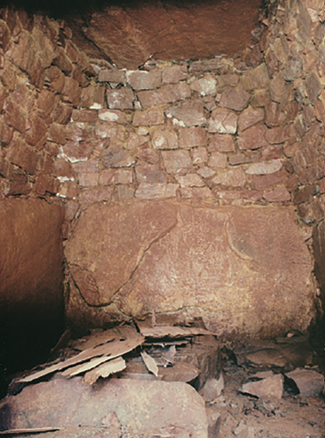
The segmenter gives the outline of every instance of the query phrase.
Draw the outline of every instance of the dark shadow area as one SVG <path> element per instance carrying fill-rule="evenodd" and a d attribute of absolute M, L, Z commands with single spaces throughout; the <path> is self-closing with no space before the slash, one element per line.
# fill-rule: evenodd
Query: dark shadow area
<path fill-rule="evenodd" d="M 62 305 L 60 314 L 58 311 L 53 316 L 47 309 L 46 313 L 43 308 L 37 308 L 28 310 L 23 308 L 15 308 L 15 312 L 1 316 L 0 323 L 0 399 L 6 395 L 8 386 L 14 374 L 31 368 L 46 361 L 50 351 L 55 345 L 64 330 L 64 314 Z"/>
<path fill-rule="evenodd" d="M 76 14 L 92 13 L 96 11 L 101 11 L 106 7 L 117 6 L 117 7 L 137 9 L 146 6 L 161 3 L 166 9 L 170 5 L 182 8 L 192 8 L 201 5 L 217 5 L 222 4 L 224 8 L 230 9 L 236 7 L 236 1 L 231 0 L 227 1 L 223 0 L 205 0 L 201 1 L 195 0 L 114 0 L 80 0 L 72 0 L 68 2 L 61 0 L 54 1 L 48 0 L 1 0 L 0 7 L 10 7 L 14 9 L 22 9 L 29 13 L 43 13 L 49 16 L 59 19 L 71 14 L 78 13 Z M 267 15 L 271 12 L 276 2 L 268 0 L 261 0 L 261 10 L 265 10 Z M 255 4 L 255 0 L 247 0 L 247 4 L 251 3 Z"/>
<path fill-rule="evenodd" d="M 322 367 L 322 371 L 325 372 L 325 296 L 325 222 L 321 221 L 313 231 L 313 250 L 315 262 L 314 273 L 319 286 L 320 302 L 321 307 L 318 311 L 318 320 L 316 324 L 313 328 L 310 334 L 312 342 L 320 357 L 320 367 Z"/>

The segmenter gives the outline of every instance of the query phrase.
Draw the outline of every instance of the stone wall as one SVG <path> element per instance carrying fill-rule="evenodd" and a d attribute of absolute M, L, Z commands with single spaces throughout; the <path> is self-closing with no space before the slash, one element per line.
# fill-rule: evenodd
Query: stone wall
<path fill-rule="evenodd" d="M 141 70 L 120 70 L 102 60 L 88 60 L 71 41 L 71 31 L 62 23 L 36 16 L 31 20 L 23 13 L 2 12 L 3 55 L 0 73 L 2 102 L 1 194 L 6 197 L 16 195 L 58 197 L 66 204 L 66 216 L 62 231 L 65 240 L 70 294 L 67 298 L 68 321 L 77 326 L 105 324 L 154 311 L 174 313 L 182 317 L 203 316 L 208 326 L 217 332 L 235 336 L 279 334 L 293 328 L 305 331 L 316 314 L 317 290 L 312 277 L 313 263 L 312 234 L 324 217 L 325 159 L 323 142 L 324 106 L 325 31 L 323 1 L 302 0 L 290 2 L 280 1 L 276 10 L 262 21 L 259 41 L 237 57 L 185 62 L 148 60 Z M 299 268 L 296 279 L 288 274 L 293 269 L 292 248 L 296 251 Z M 218 275 L 213 275 L 215 265 L 222 266 Z M 265 250 L 270 255 L 263 262 Z M 236 276 L 235 265 L 241 274 Z M 261 319 L 261 310 L 267 317 Z"/>
<path fill-rule="evenodd" d="M 38 15 L 31 17 L 24 11 L 14 11 L 3 8 L 0 12 L 1 43 L 0 88 L 0 130 L 1 134 L 0 169 L 0 193 L 2 197 L 17 196 L 35 196 L 44 197 L 55 196 L 59 189 L 60 183 L 56 176 L 58 168 L 54 164 L 62 144 L 66 143 L 65 125 L 69 122 L 73 108 L 78 106 L 82 87 L 86 87 L 89 82 L 88 76 L 96 74 L 85 56 L 74 45 L 69 38 L 70 32 L 55 21 Z"/>

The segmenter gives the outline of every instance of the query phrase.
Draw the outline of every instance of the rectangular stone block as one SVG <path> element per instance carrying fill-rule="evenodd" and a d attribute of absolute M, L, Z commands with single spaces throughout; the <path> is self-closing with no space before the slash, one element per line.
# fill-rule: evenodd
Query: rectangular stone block
<path fill-rule="evenodd" d="M 220 108 L 216 108 L 216 109 L 212 111 L 211 117 L 209 121 L 209 126 L 208 131 L 211 133 L 231 134 L 235 134 L 237 130 L 238 116 L 234 112 L 227 109 Z"/>
<path fill-rule="evenodd" d="M 161 70 L 157 70 L 145 71 L 128 71 L 126 74 L 129 85 L 135 90 L 146 90 L 158 88 L 161 84 Z"/>
<path fill-rule="evenodd" d="M 130 88 L 126 87 L 123 87 L 119 89 L 107 89 L 106 94 L 107 101 L 108 105 L 109 108 L 114 109 L 118 109 L 122 110 L 129 109 L 133 109 L 133 103 L 135 99 L 133 92 Z"/>
<path fill-rule="evenodd" d="M 47 139 L 56 143 L 63 145 L 66 143 L 66 133 L 65 126 L 61 125 L 57 123 L 52 123 L 49 127 L 48 131 L 48 135 Z"/>
<path fill-rule="evenodd" d="M 125 84 L 126 82 L 126 73 L 127 72 L 116 69 L 112 68 L 113 69 L 102 69 L 98 74 L 98 81 L 101 82 L 107 82 L 120 83 Z"/>
<path fill-rule="evenodd" d="M 52 121 L 60 124 L 65 125 L 70 121 L 70 117 L 72 112 L 72 106 L 68 101 L 67 103 L 59 102 L 55 107 L 51 114 L 51 117 Z"/>
<path fill-rule="evenodd" d="M 100 84 L 91 85 L 83 89 L 81 93 L 80 100 L 80 105 L 81 109 L 98 110 L 104 108 L 105 102 L 104 103 L 105 91 L 105 87 Z"/>
<path fill-rule="evenodd" d="M 26 128 L 26 124 L 25 119 L 20 107 L 12 101 L 7 99 L 7 100 L 4 107 L 4 117 L 7 125 L 8 125 L 14 128 L 19 131 L 19 132 L 24 133 Z"/>
<path fill-rule="evenodd" d="M 175 66 L 165 67 L 162 71 L 162 81 L 164 84 L 175 83 L 180 82 L 178 81 L 185 80 L 188 76 L 187 69 L 187 65 L 173 65 Z"/>
<path fill-rule="evenodd" d="M 189 86 L 185 83 L 180 83 L 173 85 L 165 85 L 160 88 L 156 90 L 151 90 L 139 91 L 138 95 L 141 105 L 145 107 L 157 105 L 161 105 L 173 102 L 180 100 L 185 99 L 191 96 L 191 90 Z"/>
<path fill-rule="evenodd" d="M 150 108 L 148 109 L 143 111 L 139 110 L 136 110 L 134 114 L 133 121 L 133 125 L 136 126 L 149 126 L 163 124 L 165 120 L 163 111 L 159 108 Z"/>
<path fill-rule="evenodd" d="M 236 147 L 235 143 L 234 138 L 232 135 L 226 134 L 214 134 L 210 139 L 209 144 L 209 148 L 208 148 L 210 152 L 216 151 L 223 152 L 234 152 Z"/>
<path fill-rule="evenodd" d="M 91 204 L 100 202 L 105 201 L 109 201 L 112 197 L 113 191 L 113 187 L 95 187 L 90 189 L 82 190 L 79 195 L 79 201 L 82 206 L 85 207 Z"/>
<path fill-rule="evenodd" d="M 56 49 L 53 61 L 53 64 L 58 67 L 61 71 L 68 75 L 72 72 L 73 67 L 71 62 L 67 55 L 62 47 L 57 46 Z"/>
<path fill-rule="evenodd" d="M 121 124 L 126 124 L 127 120 L 125 116 L 121 110 L 118 110 L 103 109 L 99 110 L 98 115 L 99 120 L 106 122 L 113 122 Z"/>
<path fill-rule="evenodd" d="M 207 141 L 207 136 L 205 128 L 201 127 L 194 127 L 190 128 L 179 128 L 178 130 L 179 142 L 179 147 L 182 148 L 189 149 L 193 147 L 200 146 L 205 146 Z"/>
<path fill-rule="evenodd" d="M 227 170 L 226 170 L 217 174 L 212 180 L 211 182 L 216 185 L 220 185 L 224 187 L 242 187 L 245 185 L 246 181 L 246 176 L 244 170 L 240 168 L 235 168 Z"/>
<path fill-rule="evenodd" d="M 178 184 L 165 184 L 157 183 L 153 184 L 147 183 L 141 183 L 137 189 L 135 193 L 135 198 L 145 200 L 152 199 L 176 198 L 176 191 L 178 188 Z"/>
<path fill-rule="evenodd" d="M 156 149 L 177 149 L 178 147 L 178 138 L 177 134 L 174 130 L 168 129 L 157 129 L 152 133 L 151 138 L 151 143 L 153 148 Z"/>
<path fill-rule="evenodd" d="M 28 146 L 22 139 L 15 135 L 11 143 L 9 149 L 7 156 L 7 159 L 14 164 L 18 166 L 30 174 L 34 174 L 36 170 L 37 163 L 39 158 L 37 152 L 34 148 Z"/>
<path fill-rule="evenodd" d="M 208 122 L 205 113 L 203 103 L 199 98 L 194 100 L 187 100 L 183 102 L 176 104 L 168 108 L 165 113 L 168 118 L 172 118 L 173 124 L 182 127 L 194 127 L 200 125 L 204 125 Z"/>
<path fill-rule="evenodd" d="M 71 121 L 73 122 L 92 123 L 96 123 L 97 119 L 97 112 L 94 110 L 81 110 L 73 109 L 71 115 Z"/>
<path fill-rule="evenodd" d="M 76 108 L 79 104 L 79 102 L 81 93 L 81 89 L 78 82 L 72 78 L 68 77 L 65 77 L 65 79 L 64 86 L 62 90 L 63 100 L 67 102 L 72 103 Z"/>
<path fill-rule="evenodd" d="M 237 139 L 237 142 L 240 149 L 248 150 L 257 149 L 268 146 L 268 143 L 266 139 L 266 130 L 265 126 L 260 124 L 261 125 L 255 125 L 251 127 L 240 133 Z"/>
<path fill-rule="evenodd" d="M 307 247 L 294 219 L 294 208 L 262 207 L 260 202 L 258 207 L 217 207 L 214 203 L 196 205 L 171 199 L 165 200 L 153 198 L 159 193 L 166 197 L 165 188 L 179 184 L 163 184 L 161 193 L 157 184 L 149 185 L 145 183 L 138 188 L 140 195 L 147 196 L 148 201 L 140 200 L 115 205 L 93 205 L 83 212 L 65 249 L 68 264 L 87 271 L 91 264 L 91 274 L 99 290 L 94 297 L 93 288 L 78 282 L 79 290 L 86 302 L 101 305 L 100 310 L 91 308 L 91 317 L 100 324 L 106 305 L 106 318 L 117 314 L 108 304 L 113 303 L 121 312 L 134 318 L 142 318 L 154 309 L 159 309 L 159 314 L 176 314 L 187 321 L 196 315 L 198 306 L 206 326 L 222 339 L 233 339 L 235 329 L 237 340 L 252 337 L 272 338 L 295 328 L 306 331 L 315 314 L 315 286 L 310 280 L 314 267 Z M 243 200 L 262 200 L 260 192 L 243 188 L 246 180 L 244 170 L 219 172 L 215 177 L 219 186 L 234 187 L 228 202 Z M 214 192 L 220 201 L 225 201 L 221 194 L 227 195 L 230 191 L 217 187 Z M 196 187 L 183 187 L 180 194 L 190 191 Z M 281 304 L 274 313 L 274 299 Z M 121 231 L 113 234 L 108 230 L 117 228 Z M 280 191 L 272 192 L 279 199 Z M 273 178 L 271 191 L 274 187 L 274 174 L 270 174 Z M 270 175 L 253 175 L 257 177 L 270 177 Z M 88 313 L 86 306 L 81 312 Z M 288 311 L 292 316 L 288 322 Z M 284 200 L 285 190 L 280 198 Z"/>
<path fill-rule="evenodd" d="M 162 155 L 165 167 L 168 173 L 178 173 L 182 171 L 190 169 L 192 167 L 192 163 L 190 155 L 188 151 L 184 150 L 171 150 L 169 151 L 162 151 Z"/>
<path fill-rule="evenodd" d="M 39 195 L 44 195 L 47 193 L 53 195 L 57 195 L 55 194 L 59 191 L 60 183 L 55 177 L 48 175 L 44 173 L 40 173 L 36 175 L 35 182 L 33 186 L 33 192 L 34 192 Z"/>

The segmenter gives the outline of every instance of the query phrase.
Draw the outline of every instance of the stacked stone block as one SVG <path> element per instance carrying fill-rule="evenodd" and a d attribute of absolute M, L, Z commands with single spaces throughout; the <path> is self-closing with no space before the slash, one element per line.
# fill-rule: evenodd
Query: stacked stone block
<path fill-rule="evenodd" d="M 66 131 L 66 126 L 70 120 L 74 108 L 79 106 L 82 89 L 89 84 L 89 76 L 96 74 L 84 54 L 78 50 L 71 40 L 71 32 L 63 24 L 39 15 L 29 17 L 25 11 L 14 11 L 6 7 L 0 11 L 1 44 L 0 93 L 0 106 L 1 110 L 0 121 L 1 140 L 0 171 L 0 192 L 2 197 L 21 196 L 54 197 L 60 189 L 60 180 L 57 176 L 55 163 L 61 148 L 69 138 Z"/>

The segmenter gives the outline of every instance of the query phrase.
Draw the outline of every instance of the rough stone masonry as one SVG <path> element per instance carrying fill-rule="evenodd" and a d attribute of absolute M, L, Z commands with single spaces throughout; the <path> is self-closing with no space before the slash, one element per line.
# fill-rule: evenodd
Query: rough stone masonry
<path fill-rule="evenodd" d="M 325 184 L 324 125 L 325 19 L 322 1 L 301 0 L 292 2 L 280 1 L 271 13 L 261 21 L 259 37 L 238 56 L 201 60 L 163 61 L 151 59 L 137 70 L 118 69 L 104 60 L 89 59 L 74 41 L 72 32 L 64 23 L 37 15 L 30 18 L 25 13 L 3 9 L 1 13 L 2 53 L 0 98 L 2 143 L 0 159 L 0 186 L 4 204 L 11 196 L 38 197 L 51 202 L 57 196 L 65 206 L 65 218 L 62 229 L 65 246 L 67 294 L 66 311 L 68 322 L 75 327 L 98 326 L 152 313 L 172 313 L 183 319 L 201 316 L 209 328 L 221 336 L 236 338 L 279 335 L 291 329 L 306 330 L 316 317 L 319 296 L 324 297 L 323 284 L 319 290 L 313 275 L 314 263 L 313 247 L 319 248 L 316 275 L 321 280 L 322 252 L 318 243 L 322 238 Z"/>

